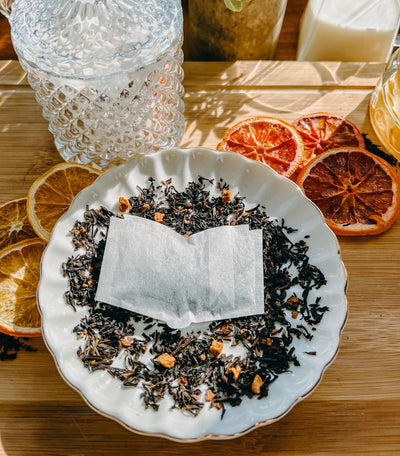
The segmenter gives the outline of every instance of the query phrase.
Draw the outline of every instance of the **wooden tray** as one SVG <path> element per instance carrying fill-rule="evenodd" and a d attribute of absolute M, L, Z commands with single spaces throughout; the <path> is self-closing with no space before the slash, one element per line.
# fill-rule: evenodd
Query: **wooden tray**
<path fill-rule="evenodd" d="M 233 441 L 211 441 L 195 444 L 180 444 L 160 439 L 136 435 L 91 410 L 76 392 L 66 385 L 57 372 L 54 362 L 41 340 L 29 341 L 39 350 L 34 353 L 20 352 L 16 361 L 0 362 L 0 455 L 76 455 L 119 455 L 127 452 L 143 455 L 163 454 L 202 455 L 206 453 L 220 454 L 321 456 L 336 455 L 400 455 L 400 336 L 399 323 L 400 219 L 388 232 L 376 237 L 339 239 L 343 259 L 349 274 L 349 317 L 337 359 L 328 369 L 318 389 L 276 424 L 264 427 Z M 369 97 L 383 68 L 383 64 L 273 62 L 189 63 L 185 64 L 185 95 L 187 127 L 182 146 L 189 147 L 200 145 L 215 148 L 227 128 L 235 122 L 253 115 L 269 115 L 292 121 L 301 114 L 323 111 L 331 111 L 345 116 L 376 142 L 368 117 Z M 24 196 L 36 177 L 61 160 L 24 74 L 17 62 L 0 61 L 0 202 Z"/>

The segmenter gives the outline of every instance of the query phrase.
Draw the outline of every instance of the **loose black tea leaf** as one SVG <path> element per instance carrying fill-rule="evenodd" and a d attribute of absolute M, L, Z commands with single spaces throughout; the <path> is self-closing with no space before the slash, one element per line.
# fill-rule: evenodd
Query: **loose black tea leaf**
<path fill-rule="evenodd" d="M 365 147 L 365 149 L 374 154 L 382 158 L 388 162 L 390 164 L 395 167 L 400 165 L 399 161 L 392 155 L 389 154 L 382 150 L 382 148 L 372 142 L 364 132 L 362 135 L 364 139 Z"/>
<path fill-rule="evenodd" d="M 227 405 L 238 406 L 244 396 L 262 398 L 268 395 L 269 387 L 280 375 L 299 363 L 292 345 L 294 338 L 311 340 L 313 327 L 320 322 L 328 308 L 320 305 L 320 298 L 309 300 L 310 291 L 327 284 L 324 275 L 317 267 L 309 263 L 308 247 L 304 239 L 293 243 L 287 235 L 297 230 L 268 216 L 264 208 L 259 205 L 246 209 L 243 196 L 231 194 L 227 183 L 201 177 L 195 182 L 189 182 L 184 191 L 178 191 L 169 179 L 158 184 L 150 177 L 148 187 L 138 189 L 137 194 L 124 201 L 123 214 L 114 214 L 105 208 L 86 208 L 82 221 L 77 221 L 71 231 L 73 245 L 79 252 L 63 264 L 63 272 L 69 279 L 69 289 L 66 294 L 66 302 L 73 307 L 86 306 L 87 314 L 73 330 L 83 342 L 77 354 L 89 371 L 105 370 L 122 382 L 125 387 L 140 387 L 144 407 L 158 410 L 160 401 L 168 394 L 173 398 L 174 406 L 196 416 L 206 404 L 220 410 L 222 418 Z M 129 217 L 129 213 L 165 224 L 186 237 L 203 230 L 224 225 L 248 224 L 251 229 L 263 229 L 263 253 L 265 300 L 265 311 L 261 315 L 211 322 L 206 331 L 186 333 L 170 328 L 162 322 L 94 300 L 111 216 Z M 231 346 L 242 348 L 243 355 L 226 354 Z M 145 353 L 153 358 L 151 363 L 144 363 L 141 358 Z M 300 294 L 292 291 L 294 285 L 302 290 Z M 218 196 L 211 194 L 212 189 Z"/>

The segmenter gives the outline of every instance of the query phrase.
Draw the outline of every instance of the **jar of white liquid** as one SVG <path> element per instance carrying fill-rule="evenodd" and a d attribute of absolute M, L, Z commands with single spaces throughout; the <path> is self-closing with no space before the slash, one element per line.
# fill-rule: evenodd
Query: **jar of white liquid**
<path fill-rule="evenodd" d="M 58 151 L 65 160 L 90 164 L 99 168 L 113 167 L 135 155 L 179 145 L 184 131 L 182 72 L 181 65 L 183 61 L 182 44 L 183 18 L 180 0 L 15 0 L 9 19 L 13 44 L 21 64 L 28 74 L 28 79 L 43 110 L 43 115 L 49 122 L 49 129 L 53 133 Z"/>
<path fill-rule="evenodd" d="M 362 62 L 373 61 L 387 61 L 389 56 L 399 27 L 400 11 L 400 0 L 309 0 L 301 20 L 297 55 L 297 59 L 301 61 L 358 61 Z"/>

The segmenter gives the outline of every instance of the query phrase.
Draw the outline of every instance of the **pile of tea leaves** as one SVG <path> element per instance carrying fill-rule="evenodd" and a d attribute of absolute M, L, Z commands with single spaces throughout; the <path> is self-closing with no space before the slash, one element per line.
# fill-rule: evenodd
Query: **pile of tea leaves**
<path fill-rule="evenodd" d="M 178 191 L 170 179 L 159 183 L 149 177 L 147 188 L 137 188 L 137 195 L 120 199 L 120 212 L 115 214 L 106 208 L 86 208 L 82 220 L 77 220 L 71 231 L 75 248 L 78 252 L 63 264 L 63 272 L 70 282 L 65 301 L 74 308 L 85 306 L 88 313 L 73 330 L 82 342 L 77 354 L 89 371 L 105 370 L 122 382 L 125 387 L 139 387 L 145 407 L 158 410 L 160 401 L 168 394 L 172 398 L 175 408 L 182 409 L 196 416 L 206 404 L 222 410 L 222 418 L 227 404 L 238 407 L 244 396 L 263 398 L 268 395 L 270 385 L 283 373 L 299 365 L 293 344 L 294 338 L 312 340 L 312 332 L 328 310 L 311 291 L 327 284 L 323 273 L 309 262 L 308 247 L 304 239 L 297 242 L 290 241 L 290 235 L 295 229 L 286 227 L 284 222 L 268 216 L 264 207 L 256 206 L 247 208 L 241 194 L 231 195 L 228 183 L 199 177 L 197 181 L 189 182 L 183 191 Z M 172 329 L 162 322 L 119 308 L 94 301 L 111 216 L 130 217 L 129 213 L 165 224 L 186 237 L 208 228 L 226 225 L 248 224 L 251 229 L 263 229 L 263 245 L 265 312 L 261 315 L 211 322 L 206 330 L 194 332 Z M 151 362 L 143 362 L 143 354 L 151 357 Z M 239 347 L 241 355 L 234 351 Z M 307 352 L 312 357 L 316 352 Z"/>

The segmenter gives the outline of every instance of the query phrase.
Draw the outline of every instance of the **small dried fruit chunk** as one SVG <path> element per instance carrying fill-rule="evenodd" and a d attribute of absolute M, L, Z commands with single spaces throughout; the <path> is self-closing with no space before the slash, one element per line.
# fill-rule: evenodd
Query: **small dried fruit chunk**
<path fill-rule="evenodd" d="M 260 390 L 264 382 L 263 381 L 259 375 L 257 373 L 254 378 L 251 387 L 251 389 L 254 394 L 260 394 Z"/>
<path fill-rule="evenodd" d="M 239 365 L 234 366 L 236 367 L 231 367 L 227 369 L 228 372 L 232 372 L 233 374 L 233 379 L 236 380 L 237 380 L 242 369 L 241 368 Z"/>
<path fill-rule="evenodd" d="M 127 212 L 130 207 L 130 205 L 129 200 L 124 197 L 120 197 L 119 200 L 119 208 L 120 212 Z"/>
<path fill-rule="evenodd" d="M 129 347 L 131 345 L 131 341 L 129 339 L 125 338 L 124 337 L 121 341 L 121 344 L 125 347 Z"/>
<path fill-rule="evenodd" d="M 215 395 L 211 389 L 208 389 L 206 392 L 205 396 L 205 400 L 206 402 L 210 402 L 214 399 Z"/>
<path fill-rule="evenodd" d="M 182 377 L 182 379 L 181 377 L 178 381 L 178 384 L 181 389 L 184 388 L 184 387 L 187 383 L 187 378 Z"/>
<path fill-rule="evenodd" d="M 231 201 L 231 192 L 229 190 L 225 189 L 223 189 L 222 192 L 222 201 L 223 203 L 227 203 L 227 202 Z"/>
<path fill-rule="evenodd" d="M 162 222 L 165 215 L 165 214 L 157 212 L 154 215 L 154 220 L 157 222 Z"/>
<path fill-rule="evenodd" d="M 219 342 L 213 339 L 212 343 L 210 347 L 210 352 L 216 357 L 218 357 L 221 353 L 223 349 L 223 343 L 221 342 Z"/>
<path fill-rule="evenodd" d="M 163 353 L 157 357 L 157 361 L 164 367 L 166 368 L 170 368 L 173 367 L 176 361 L 176 359 L 172 356 L 167 353 Z"/>

